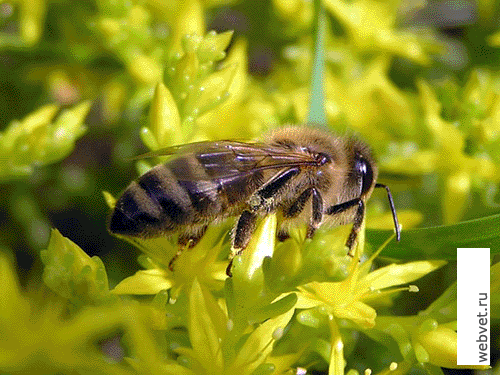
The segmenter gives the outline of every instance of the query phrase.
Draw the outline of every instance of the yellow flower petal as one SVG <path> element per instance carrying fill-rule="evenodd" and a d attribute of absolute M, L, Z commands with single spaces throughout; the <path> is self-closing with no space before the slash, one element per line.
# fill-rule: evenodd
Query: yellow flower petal
<path fill-rule="evenodd" d="M 399 265 L 397 264 L 391 264 L 369 273 L 360 280 L 359 287 L 362 288 L 369 288 L 369 290 L 378 290 L 389 287 L 408 283 L 418 279 L 435 270 L 441 267 L 448 262 L 440 260 L 436 260 L 434 261 L 420 261 L 407 263 Z"/>
<path fill-rule="evenodd" d="M 226 373 L 229 374 L 251 374 L 266 358 L 272 350 L 273 348 L 272 342 L 277 339 L 280 338 L 283 330 L 288 324 L 294 313 L 294 309 L 291 309 L 286 313 L 274 318 L 269 319 L 252 332 L 241 348 L 236 358 Z"/>
<path fill-rule="evenodd" d="M 367 329 L 375 327 L 375 319 L 377 316 L 376 310 L 364 303 L 360 301 L 355 301 L 347 305 L 337 306 L 334 310 L 334 315 L 339 318 L 343 318 L 351 320 L 363 328 Z"/>
<path fill-rule="evenodd" d="M 438 326 L 437 328 L 418 335 L 417 339 L 419 344 L 424 348 L 427 354 L 428 362 L 438 366 L 450 368 L 458 368 L 457 361 L 457 333 L 449 328 Z"/>
<path fill-rule="evenodd" d="M 112 293 L 121 295 L 125 294 L 138 295 L 153 295 L 158 293 L 162 290 L 168 289 L 173 286 L 172 280 L 168 279 L 166 271 L 159 269 L 152 269 L 150 270 L 142 270 L 135 273 L 134 275 L 124 279 L 112 290 Z"/>
<path fill-rule="evenodd" d="M 207 373 L 214 374 L 222 373 L 223 363 L 221 343 L 225 335 L 227 319 L 210 292 L 201 286 L 196 278 L 191 288 L 189 299 L 189 335 L 191 343 L 197 359 L 207 372 Z"/>
<path fill-rule="evenodd" d="M 262 263 L 265 257 L 272 256 L 275 247 L 277 219 L 275 213 L 265 217 L 262 223 L 258 225 L 247 247 L 242 254 L 234 258 L 233 272 L 235 276 L 235 283 L 244 282 L 247 284 L 249 289 L 254 282 L 259 283 L 263 281 L 263 275 L 261 269 Z M 252 293 L 250 288 L 247 293 Z"/>

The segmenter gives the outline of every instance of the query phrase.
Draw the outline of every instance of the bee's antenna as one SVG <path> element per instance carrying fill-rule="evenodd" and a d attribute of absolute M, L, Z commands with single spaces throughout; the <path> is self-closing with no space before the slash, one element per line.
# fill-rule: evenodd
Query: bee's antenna
<path fill-rule="evenodd" d="M 385 188 L 387 192 L 389 202 L 394 222 L 396 233 L 396 237 L 397 241 L 400 241 L 401 235 L 401 231 L 399 225 L 398 219 L 393 200 L 392 195 L 388 186 L 384 185 L 385 184 L 376 183 L 375 188 Z"/>

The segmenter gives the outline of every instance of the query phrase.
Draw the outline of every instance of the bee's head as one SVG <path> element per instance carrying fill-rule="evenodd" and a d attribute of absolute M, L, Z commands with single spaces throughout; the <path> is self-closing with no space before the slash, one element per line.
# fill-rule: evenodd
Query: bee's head
<path fill-rule="evenodd" d="M 360 189 L 360 196 L 365 196 L 374 184 L 375 180 L 374 179 L 374 172 L 372 166 L 373 163 L 369 161 L 361 154 L 357 153 L 354 160 L 354 169 Z"/>
<path fill-rule="evenodd" d="M 394 222 L 397 240 L 400 240 L 401 233 L 393 200 L 390 190 L 387 186 L 376 182 L 378 175 L 378 169 L 369 149 L 364 143 L 354 140 L 347 148 L 352 151 L 351 170 L 351 183 L 354 183 L 358 189 L 358 197 L 364 200 L 368 199 L 373 191 L 374 188 L 383 188 L 386 190 Z"/>
<path fill-rule="evenodd" d="M 369 149 L 365 144 L 357 140 L 353 140 L 349 148 L 350 150 L 351 158 L 350 162 L 351 166 L 350 170 L 351 176 L 350 180 L 353 185 L 357 187 L 357 196 L 367 199 L 373 190 L 378 174 L 378 169 Z"/>

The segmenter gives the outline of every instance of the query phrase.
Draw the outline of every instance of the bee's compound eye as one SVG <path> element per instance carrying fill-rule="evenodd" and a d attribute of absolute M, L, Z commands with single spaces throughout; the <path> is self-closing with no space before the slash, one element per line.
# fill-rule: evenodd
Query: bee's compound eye
<path fill-rule="evenodd" d="M 365 194 L 371 187 L 373 183 L 373 171 L 371 165 L 363 156 L 358 154 L 357 156 L 356 154 L 355 169 L 361 180 L 361 195 Z"/>

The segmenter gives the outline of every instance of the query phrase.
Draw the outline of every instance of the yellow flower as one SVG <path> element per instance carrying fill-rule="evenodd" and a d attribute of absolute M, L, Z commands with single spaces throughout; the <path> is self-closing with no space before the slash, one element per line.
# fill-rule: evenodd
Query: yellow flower
<path fill-rule="evenodd" d="M 167 362 L 160 353 L 151 333 L 144 321 L 143 311 L 136 305 L 109 299 L 107 305 L 93 306 L 89 305 L 79 310 L 74 309 L 69 319 L 67 301 L 41 288 L 38 293 L 23 294 L 16 278 L 14 269 L 4 254 L 0 251 L 0 282 L 2 286 L 0 290 L 0 368 L 1 373 L 32 373 L 43 374 L 79 372 L 83 373 L 106 374 L 112 373 L 122 375 L 131 374 L 122 365 L 114 362 L 115 358 L 107 358 L 99 348 L 100 342 L 111 338 L 120 332 L 125 333 L 130 355 L 134 356 L 135 367 L 142 368 L 141 373 L 151 373 L 160 368 L 172 369 L 172 373 L 187 374 L 182 367 L 171 360 Z M 59 242 L 56 246 L 66 246 Z"/>
<path fill-rule="evenodd" d="M 444 265 L 446 261 L 419 261 L 400 265 L 394 264 L 369 272 L 373 261 L 380 251 L 384 248 L 385 244 L 366 261 L 360 265 L 359 260 L 359 254 L 353 258 L 350 272 L 345 280 L 338 282 L 312 282 L 299 287 L 298 300 L 296 308 L 306 309 L 298 314 L 298 319 L 302 324 L 319 328 L 321 321 L 321 316 L 326 316 L 330 330 L 331 350 L 329 367 L 331 374 L 343 374 L 344 359 L 343 354 L 343 341 L 339 331 L 337 319 L 348 319 L 363 330 L 368 330 L 376 326 L 377 311 L 371 306 L 381 303 L 385 304 L 390 296 L 403 290 L 413 290 L 415 287 L 394 288 L 390 287 L 411 282 Z M 363 245 L 365 238 L 360 238 L 359 250 Z"/>
<path fill-rule="evenodd" d="M 324 0 L 323 2 L 326 10 L 339 20 L 346 29 L 350 37 L 357 48 L 362 49 L 388 52 L 397 55 L 410 59 L 420 64 L 426 65 L 430 63 L 430 59 L 427 55 L 423 44 L 415 34 L 408 31 L 401 31 L 394 28 L 396 23 L 397 11 L 397 2 L 382 2 L 367 0 L 360 0 L 351 2 L 347 2 L 342 0 Z"/>
<path fill-rule="evenodd" d="M 371 272 L 368 272 L 376 256 L 383 248 L 384 244 L 370 259 L 361 265 L 353 258 L 351 270 L 345 280 L 338 282 L 312 282 L 299 287 L 299 300 L 297 308 L 321 307 L 322 311 L 337 318 L 349 319 L 363 328 L 371 328 L 375 325 L 376 311 L 371 305 L 382 302 L 389 296 L 409 288 L 386 289 L 394 286 L 409 283 L 443 266 L 446 261 L 420 261 L 403 264 L 391 264 Z"/>
<path fill-rule="evenodd" d="M 182 361 L 197 374 L 231 375 L 235 374 L 244 375 L 254 374 L 257 368 L 288 368 L 287 364 L 291 364 L 298 359 L 298 355 L 290 355 L 278 357 L 271 357 L 274 342 L 280 338 L 284 329 L 294 314 L 292 309 L 283 314 L 268 320 L 247 332 L 236 337 L 237 342 L 245 338 L 242 345 L 238 342 L 238 350 L 234 353 L 235 345 L 227 345 L 235 340 L 232 336 L 234 329 L 231 320 L 227 317 L 226 313 L 218 304 L 209 291 L 205 288 L 195 279 L 191 288 L 189 298 L 188 326 L 191 348 L 179 348 L 175 350 L 180 355 L 187 358 Z"/>
<path fill-rule="evenodd" d="M 416 362 L 423 364 L 451 368 L 487 369 L 490 366 L 461 366 L 457 365 L 457 342 L 456 321 L 440 324 L 425 311 L 418 315 L 401 317 L 395 316 L 381 316 L 376 318 L 376 330 L 390 336 L 396 341 L 405 360 L 405 361 Z M 374 334 L 368 331 L 367 335 Z"/>
<path fill-rule="evenodd" d="M 476 175 L 489 180 L 497 180 L 499 175 L 499 167 L 487 158 L 469 156 L 464 153 L 466 135 L 453 124 L 447 122 L 441 118 L 441 106 L 430 86 L 421 80 L 418 85 L 425 114 L 425 120 L 437 144 L 434 160 L 434 167 L 444 172 L 446 180 L 443 206 L 444 220 L 445 224 L 454 223 L 462 217 L 471 188 L 471 181 Z"/>
<path fill-rule="evenodd" d="M 111 292 L 115 294 L 154 295 L 163 290 L 170 289 L 171 303 L 176 300 L 182 290 L 188 291 L 195 278 L 212 290 L 220 290 L 226 277 L 225 270 L 227 266 L 227 260 L 216 260 L 222 248 L 220 237 L 220 228 L 209 228 L 200 242 L 193 249 L 180 249 L 167 238 L 159 238 L 147 240 L 135 239 L 128 239 L 150 258 L 149 263 L 151 268 L 136 272 L 133 276 L 123 279 Z M 183 251 L 172 264 L 174 271 L 170 271 L 169 264 L 178 251 Z"/>

